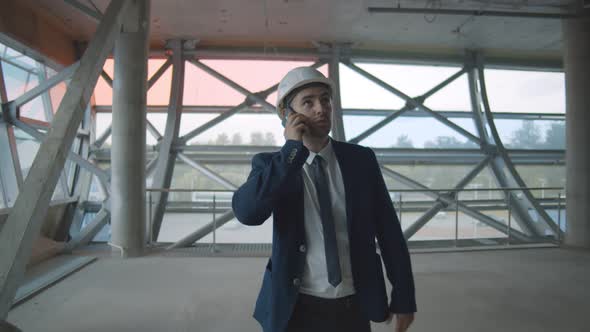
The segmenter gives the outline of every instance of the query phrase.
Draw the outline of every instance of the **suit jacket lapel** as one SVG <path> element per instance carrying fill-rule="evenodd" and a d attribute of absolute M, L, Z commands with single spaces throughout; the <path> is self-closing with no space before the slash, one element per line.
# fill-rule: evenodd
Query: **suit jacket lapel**
<path fill-rule="evenodd" d="M 354 169 L 351 169 L 351 163 L 352 159 L 350 159 L 347 153 L 346 145 L 342 144 L 342 143 L 332 139 L 332 144 L 334 152 L 338 160 L 338 162 L 342 175 L 345 191 L 346 214 L 347 216 L 347 228 L 350 235 L 352 224 L 353 207 L 354 205 L 356 192 L 353 188 L 353 183 L 355 176 L 353 173 Z"/>

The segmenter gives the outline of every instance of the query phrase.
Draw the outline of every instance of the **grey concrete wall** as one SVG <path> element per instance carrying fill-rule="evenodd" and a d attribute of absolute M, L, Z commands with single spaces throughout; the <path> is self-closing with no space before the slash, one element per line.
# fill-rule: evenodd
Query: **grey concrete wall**
<path fill-rule="evenodd" d="M 590 80 L 590 20 L 587 15 L 584 19 L 571 19 L 563 21 L 563 30 L 565 43 L 564 48 L 564 58 L 566 89 L 566 194 L 566 200 L 567 230 L 565 236 L 565 245 L 590 249 L 590 150 L 587 145 L 590 140 L 590 96 L 589 92 Z"/>

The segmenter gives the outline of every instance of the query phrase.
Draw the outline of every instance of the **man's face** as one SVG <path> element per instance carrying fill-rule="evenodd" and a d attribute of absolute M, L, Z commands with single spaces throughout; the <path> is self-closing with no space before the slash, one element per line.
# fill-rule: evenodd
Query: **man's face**
<path fill-rule="evenodd" d="M 332 105 L 330 92 L 328 88 L 323 86 L 313 86 L 304 89 L 297 93 L 291 103 L 291 107 L 298 113 L 303 114 L 306 118 L 306 123 L 309 129 L 309 134 L 318 137 L 323 137 L 328 135 L 331 129 Z"/>

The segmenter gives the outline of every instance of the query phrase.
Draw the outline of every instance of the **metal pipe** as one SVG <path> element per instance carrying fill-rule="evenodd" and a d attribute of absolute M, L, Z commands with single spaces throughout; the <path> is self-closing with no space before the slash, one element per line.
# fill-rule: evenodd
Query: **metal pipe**
<path fill-rule="evenodd" d="M 217 252 L 216 243 L 216 233 L 217 227 L 216 208 L 216 196 L 217 195 L 213 194 L 213 212 L 212 210 L 213 218 L 213 241 L 212 252 L 216 253 Z"/>
<path fill-rule="evenodd" d="M 456 201 L 456 205 L 455 203 L 456 208 L 455 229 L 455 247 L 458 247 L 458 236 L 459 218 L 459 191 L 455 191 L 456 195 L 455 199 Z"/>
<path fill-rule="evenodd" d="M 557 237 L 558 245 L 561 246 L 561 234 L 562 230 L 561 229 L 561 190 L 558 194 L 558 228 Z"/>
<path fill-rule="evenodd" d="M 507 245 L 510 245 L 511 235 L 511 219 L 512 201 L 512 192 L 509 192 L 508 199 L 508 217 L 507 230 L 507 234 L 508 238 L 507 239 Z"/>
<path fill-rule="evenodd" d="M 533 18 L 536 19 L 561 19 L 581 17 L 583 15 L 572 12 L 558 13 L 525 12 L 519 11 L 505 11 L 485 10 L 479 9 L 475 10 L 457 9 L 450 9 L 440 8 L 436 9 L 428 8 L 412 8 L 390 7 L 368 7 L 368 12 L 371 14 L 412 14 L 435 15 L 453 15 L 477 17 L 482 17 L 486 16 L 491 17 Z"/>

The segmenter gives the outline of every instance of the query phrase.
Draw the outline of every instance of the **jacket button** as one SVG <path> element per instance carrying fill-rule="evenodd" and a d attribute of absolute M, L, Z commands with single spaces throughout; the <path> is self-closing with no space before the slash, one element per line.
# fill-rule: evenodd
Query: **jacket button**
<path fill-rule="evenodd" d="M 305 253 L 306 251 L 306 246 L 304 245 L 300 245 L 299 250 L 301 253 Z"/>
<path fill-rule="evenodd" d="M 293 279 L 293 285 L 297 287 L 300 286 L 301 282 L 302 281 L 298 278 L 294 278 L 296 279 Z"/>

